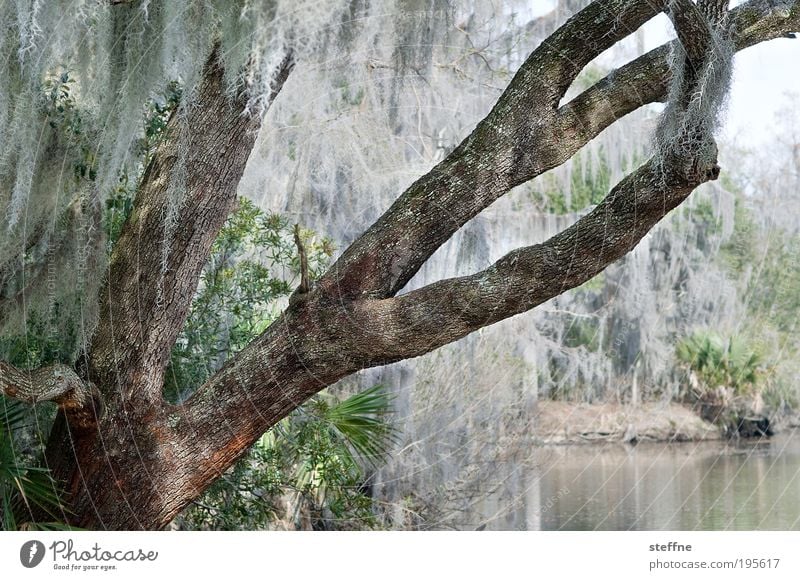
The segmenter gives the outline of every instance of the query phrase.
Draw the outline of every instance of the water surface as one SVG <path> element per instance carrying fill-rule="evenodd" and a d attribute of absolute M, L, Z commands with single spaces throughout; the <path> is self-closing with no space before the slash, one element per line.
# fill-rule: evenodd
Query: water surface
<path fill-rule="evenodd" d="M 763 441 L 689 443 L 622 445 L 590 445 L 537 448 L 533 464 L 519 478 L 508 478 L 505 486 L 481 506 L 480 525 L 488 529 L 599 530 L 800 530 L 800 431 L 794 430 Z"/>

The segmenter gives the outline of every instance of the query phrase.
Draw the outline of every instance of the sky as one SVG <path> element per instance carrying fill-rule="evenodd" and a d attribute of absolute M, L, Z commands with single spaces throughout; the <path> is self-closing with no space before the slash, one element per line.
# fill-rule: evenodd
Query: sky
<path fill-rule="evenodd" d="M 791 102 L 800 99 L 800 40 L 780 39 L 761 44 L 741 52 L 736 56 L 734 79 L 725 128 L 725 137 L 750 146 L 769 140 L 782 121 L 778 118 L 779 111 Z"/>
<path fill-rule="evenodd" d="M 736 55 L 734 76 L 727 113 L 721 136 L 725 140 L 741 146 L 753 147 L 769 141 L 781 122 L 777 117 L 780 110 L 786 107 L 790 100 L 800 101 L 800 38 L 796 39 L 781 39 L 765 42 L 740 52 Z M 674 37 L 672 26 L 666 15 L 660 15 L 643 26 L 646 50 L 650 50 Z M 544 14 L 552 10 L 555 4 L 554 0 L 537 0 L 532 3 L 532 16 Z M 743 0 L 733 0 L 732 7 L 741 4 Z"/>
<path fill-rule="evenodd" d="M 735 59 L 734 77 L 726 116 L 721 137 L 738 145 L 752 146 L 769 141 L 781 121 L 777 117 L 780 110 L 786 107 L 793 95 L 795 100 L 800 99 L 800 39 L 779 39 L 762 43 L 737 53 Z M 652 48 L 675 36 L 671 24 L 665 15 L 661 15 L 646 25 L 645 30 L 647 49 Z M 742 2 L 732 2 L 736 5 Z"/>

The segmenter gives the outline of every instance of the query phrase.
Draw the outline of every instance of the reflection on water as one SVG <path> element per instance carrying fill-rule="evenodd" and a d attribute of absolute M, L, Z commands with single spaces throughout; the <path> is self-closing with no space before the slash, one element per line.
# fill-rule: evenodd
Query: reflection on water
<path fill-rule="evenodd" d="M 598 530 L 800 530 L 800 430 L 779 435 L 767 441 L 737 443 L 695 443 L 548 447 L 537 450 L 535 461 L 538 467 L 501 491 L 482 506 L 482 517 L 487 529 Z"/>

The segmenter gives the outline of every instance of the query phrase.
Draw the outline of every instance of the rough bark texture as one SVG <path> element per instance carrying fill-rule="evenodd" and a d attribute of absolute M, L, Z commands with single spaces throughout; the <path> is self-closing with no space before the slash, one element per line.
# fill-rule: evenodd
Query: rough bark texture
<path fill-rule="evenodd" d="M 0 391 L 3 395 L 33 404 L 45 401 L 55 402 L 61 411 L 68 416 L 71 424 L 81 431 L 90 431 L 95 427 L 103 413 L 102 398 L 95 386 L 82 380 L 71 367 L 61 364 L 57 364 L 28 371 L 18 369 L 0 360 Z"/>
<path fill-rule="evenodd" d="M 261 117 L 244 113 L 247 104 L 244 95 L 232 99 L 226 94 L 222 69 L 214 52 L 206 65 L 205 78 L 194 102 L 169 120 L 166 138 L 146 171 L 133 210 L 115 246 L 101 300 L 101 318 L 87 357 L 79 364 L 79 373 L 99 386 L 107 410 L 96 429 L 78 431 L 70 417 L 62 413 L 58 417 L 48 444 L 47 461 L 55 476 L 65 483 L 74 514 L 68 517 L 75 526 L 120 529 L 160 528 L 183 506 L 173 504 L 174 488 L 181 485 L 180 472 L 190 470 L 195 458 L 176 445 L 168 407 L 162 400 L 163 378 L 172 346 L 182 328 L 211 245 L 235 203 L 236 189 L 257 134 Z M 178 163 L 185 163 L 185 192 L 178 207 L 171 203 L 170 176 Z M 288 56 L 276 83 L 283 84 L 293 64 Z M 179 148 L 188 148 L 185 160 L 179 160 Z M 165 224 L 171 211 L 173 227 L 168 230 Z"/>
<path fill-rule="evenodd" d="M 0 384 L 4 393 L 34 402 L 45 396 L 57 401 L 84 391 L 82 385 L 97 384 L 106 410 L 95 426 L 87 430 L 68 412 L 61 412 L 49 440 L 47 459 L 57 477 L 65 482 L 71 503 L 70 523 L 91 528 L 150 529 L 163 527 L 240 457 L 261 434 L 319 390 L 358 370 L 421 355 L 490 324 L 525 311 L 589 279 L 633 248 L 649 230 L 700 184 L 719 175 L 713 142 L 704 143 L 704 155 L 677 147 L 648 162 L 618 184 L 592 212 L 546 242 L 513 251 L 483 271 L 468 276 L 444 280 L 403 295 L 397 294 L 431 255 L 465 223 L 515 186 L 564 162 L 609 124 L 645 104 L 666 99 L 669 81 L 668 46 L 658 48 L 614 72 L 565 105 L 560 100 L 583 66 L 669 5 L 690 59 L 700 60 L 709 45 L 702 18 L 725 18 L 725 4 L 712 0 L 695 5 L 687 0 L 597 0 L 572 18 L 526 60 L 490 114 L 444 161 L 416 182 L 340 258 L 319 281 L 294 294 L 286 311 L 255 341 L 231 359 L 181 407 L 168 406 L 160 397 L 170 350 L 185 318 L 211 244 L 233 205 L 235 192 L 258 128 L 258 119 L 242 115 L 244 101 L 225 97 L 216 58 L 209 59 L 205 82 L 193 107 L 170 121 L 170 136 L 148 169 L 131 217 L 117 243 L 101 299 L 102 317 L 88 356 L 67 379 L 72 388 L 51 386 L 52 369 L 26 373 L 0 365 Z M 737 49 L 788 34 L 800 27 L 800 0 L 779 11 L 763 0 L 751 0 L 729 14 Z M 175 221 L 169 223 L 169 176 L 178 162 L 175 143 L 188 139 L 186 194 Z M 276 95 L 292 67 L 288 58 L 272 94 Z M 168 253 L 164 255 L 163 233 L 169 233 Z"/>

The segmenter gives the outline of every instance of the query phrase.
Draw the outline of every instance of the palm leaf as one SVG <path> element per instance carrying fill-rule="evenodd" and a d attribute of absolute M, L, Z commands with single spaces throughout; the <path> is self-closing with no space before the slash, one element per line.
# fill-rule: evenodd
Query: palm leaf
<path fill-rule="evenodd" d="M 12 431 L 26 427 L 28 412 L 26 407 L 4 398 L 0 406 L 0 485 L 2 505 L 2 525 L 5 530 L 17 529 L 18 525 L 17 516 L 26 513 L 31 514 L 35 511 L 41 511 L 56 520 L 63 518 L 64 509 L 57 490 L 57 486 L 47 469 L 28 465 L 29 461 L 25 460 L 16 449 Z"/>
<path fill-rule="evenodd" d="M 18 492 L 19 500 L 29 512 L 35 507 L 56 518 L 62 515 L 63 508 L 55 482 L 50 475 L 48 470 L 42 468 L 28 467 L 18 476 L 14 478 L 15 486 Z"/>
<path fill-rule="evenodd" d="M 0 395 L 0 426 L 4 427 L 9 432 L 11 432 L 25 427 L 29 411 L 28 407 L 20 402 Z"/>
<path fill-rule="evenodd" d="M 376 385 L 327 408 L 324 416 L 335 436 L 351 448 L 361 461 L 373 466 L 386 456 L 395 436 L 395 430 L 382 418 L 391 411 L 391 397 L 382 385 Z"/>

